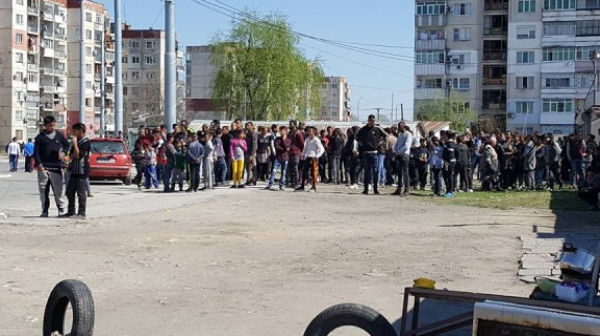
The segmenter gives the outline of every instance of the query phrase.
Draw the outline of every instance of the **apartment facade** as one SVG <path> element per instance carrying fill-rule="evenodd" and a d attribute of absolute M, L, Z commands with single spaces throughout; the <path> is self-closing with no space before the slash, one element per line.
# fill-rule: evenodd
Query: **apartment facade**
<path fill-rule="evenodd" d="M 143 124 L 154 125 L 162 124 L 164 120 L 164 91 L 166 59 L 165 60 L 166 45 L 165 32 L 161 30 L 149 29 L 133 29 L 128 25 L 124 25 L 122 30 L 123 44 L 123 56 L 122 60 L 123 70 L 124 118 L 125 125 Z M 177 46 L 177 90 L 178 114 L 182 113 L 185 93 L 184 53 L 178 41 Z"/>
<path fill-rule="evenodd" d="M 226 118 L 224 111 L 220 110 L 213 104 L 212 97 L 212 88 L 214 79 L 218 71 L 211 62 L 212 48 L 209 44 L 202 46 L 188 46 L 186 49 L 186 110 L 189 115 L 195 119 L 205 119 Z"/>
<path fill-rule="evenodd" d="M 325 77 L 321 89 L 322 106 L 321 107 L 320 120 L 335 121 L 348 121 L 352 120 L 350 104 L 350 91 L 347 79 L 342 77 L 329 76 L 331 77 Z"/>
<path fill-rule="evenodd" d="M 600 20 L 595 19 L 600 12 L 600 0 L 487 0 L 479 1 L 469 0 L 427 1 L 416 0 L 416 22 L 415 107 L 418 114 L 420 105 L 432 99 L 446 99 L 453 102 L 459 101 L 478 113 L 480 123 L 510 130 L 550 132 L 557 134 L 567 134 L 575 131 L 577 116 L 587 109 L 584 102 L 594 82 L 593 65 L 589 58 L 590 52 L 600 46 Z"/>
<path fill-rule="evenodd" d="M 68 69 L 67 82 L 67 124 L 71 125 L 77 122 L 82 122 L 87 126 L 90 133 L 97 133 L 100 129 L 100 118 L 102 106 L 104 108 L 106 127 L 109 131 L 114 129 L 114 47 L 113 38 L 110 33 L 110 19 L 104 5 L 91 1 L 68 0 L 68 12 L 67 16 L 69 41 L 77 41 L 81 40 L 80 30 L 83 26 L 85 36 L 83 40 L 84 54 L 85 59 L 81 60 L 79 44 L 71 44 L 67 56 Z M 80 81 L 83 76 L 85 83 L 85 120 L 79 120 L 80 100 Z M 105 98 L 102 102 L 102 66 L 105 67 Z M 84 21 L 82 26 L 81 20 L 81 3 L 83 3 L 84 15 Z M 85 72 L 81 74 L 80 63 L 85 63 Z M 102 58 L 103 51 L 105 56 L 103 65 Z"/>

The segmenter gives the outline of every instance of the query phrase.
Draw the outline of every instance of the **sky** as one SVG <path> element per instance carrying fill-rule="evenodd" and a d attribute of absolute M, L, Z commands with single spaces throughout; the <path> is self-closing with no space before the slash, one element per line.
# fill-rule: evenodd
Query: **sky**
<path fill-rule="evenodd" d="M 414 69 L 413 65 L 414 27 L 414 10 L 413 1 L 405 0 L 305 0 L 301 1 L 281 0 L 176 0 L 176 28 L 178 36 L 184 46 L 209 44 L 219 30 L 227 31 L 231 23 L 231 18 L 197 4 L 209 2 L 221 6 L 228 5 L 238 9 L 250 8 L 262 14 L 277 11 L 288 16 L 294 31 L 322 39 L 355 43 L 383 45 L 392 47 L 381 47 L 352 44 L 350 46 L 367 49 L 358 52 L 307 38 L 301 38 L 300 45 L 308 58 L 320 57 L 326 76 L 343 76 L 348 80 L 351 92 L 350 96 L 352 109 L 355 114 L 360 100 L 360 119 L 365 120 L 369 113 L 377 114 L 374 108 L 381 108 L 380 115 L 390 115 L 392 109 L 400 111 L 399 104 L 403 104 L 405 119 L 412 120 L 413 106 Z M 160 0 L 122 0 L 124 20 L 135 29 L 153 28 L 164 29 L 164 2 Z M 96 0 L 105 4 L 114 20 L 114 0 Z"/>

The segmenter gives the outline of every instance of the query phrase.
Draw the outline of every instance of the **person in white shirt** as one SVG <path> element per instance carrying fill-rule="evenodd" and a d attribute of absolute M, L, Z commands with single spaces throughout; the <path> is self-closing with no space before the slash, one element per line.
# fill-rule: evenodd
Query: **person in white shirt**
<path fill-rule="evenodd" d="M 392 195 L 407 196 L 409 193 L 410 186 L 409 169 L 409 164 L 411 149 L 413 142 L 413 137 L 409 130 L 406 130 L 406 126 L 404 122 L 400 122 L 398 126 L 398 137 L 394 151 L 396 151 L 398 163 L 398 185 L 397 189 Z"/>
<path fill-rule="evenodd" d="M 9 156 L 9 160 L 10 172 L 17 172 L 18 166 L 18 161 L 21 154 L 21 150 L 20 146 L 17 142 L 17 138 L 15 137 L 14 137 L 7 147 L 7 151 Z"/>
<path fill-rule="evenodd" d="M 301 160 L 304 160 L 303 169 L 302 179 L 301 186 L 295 190 L 298 191 L 303 191 L 305 187 L 305 183 L 308 176 L 308 170 L 312 168 L 312 186 L 309 190 L 309 192 L 316 192 L 316 188 L 318 167 L 318 159 L 324 154 L 325 150 L 323 145 L 318 137 L 316 137 L 317 131 L 316 127 L 309 127 L 308 133 L 308 137 L 304 143 L 304 148 L 301 155 Z"/>

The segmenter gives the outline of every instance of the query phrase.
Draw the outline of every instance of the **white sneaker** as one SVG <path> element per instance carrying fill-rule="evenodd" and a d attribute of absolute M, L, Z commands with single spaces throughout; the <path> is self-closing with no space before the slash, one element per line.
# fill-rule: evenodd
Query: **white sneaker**
<path fill-rule="evenodd" d="M 469 189 L 468 191 L 469 193 L 473 193 L 474 192 L 473 189 Z"/>
<path fill-rule="evenodd" d="M 357 190 L 358 189 L 358 185 L 356 184 L 354 184 L 349 187 L 349 188 L 353 190 Z"/>

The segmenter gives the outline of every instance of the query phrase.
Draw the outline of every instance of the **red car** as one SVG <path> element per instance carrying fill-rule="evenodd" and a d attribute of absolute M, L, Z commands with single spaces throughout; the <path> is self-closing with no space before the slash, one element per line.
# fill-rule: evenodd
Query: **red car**
<path fill-rule="evenodd" d="M 120 180 L 126 185 L 130 185 L 132 180 L 131 173 L 132 161 L 129 152 L 125 143 L 122 139 L 112 138 L 98 138 L 90 140 L 91 149 L 90 162 L 90 179 L 95 180 Z"/>

